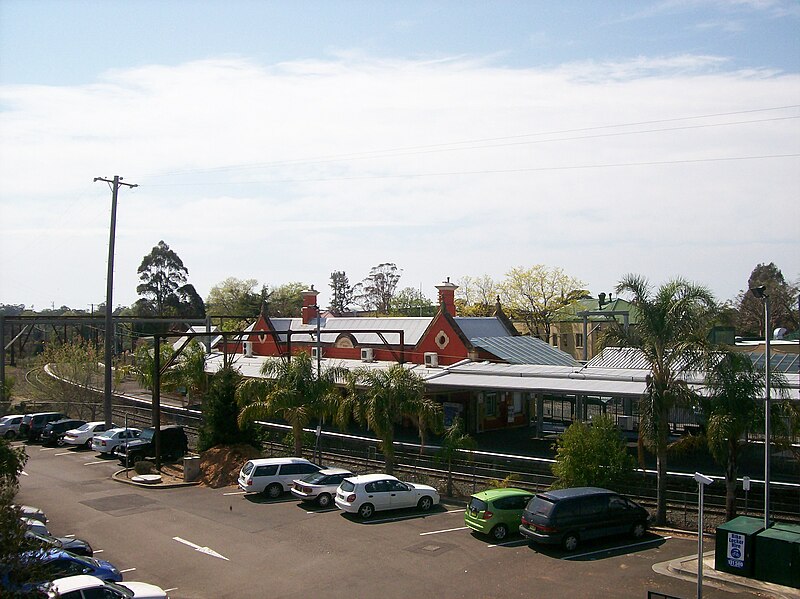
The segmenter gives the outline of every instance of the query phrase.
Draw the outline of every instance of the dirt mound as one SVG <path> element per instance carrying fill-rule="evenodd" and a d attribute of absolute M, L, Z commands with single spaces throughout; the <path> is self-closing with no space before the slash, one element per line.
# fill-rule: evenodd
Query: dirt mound
<path fill-rule="evenodd" d="M 261 451 L 247 444 L 238 444 L 230 446 L 215 446 L 202 453 L 200 463 L 201 475 L 200 480 L 201 484 L 214 488 L 218 488 L 237 484 L 236 483 L 239 472 L 243 464 L 250 459 L 261 457 Z"/>

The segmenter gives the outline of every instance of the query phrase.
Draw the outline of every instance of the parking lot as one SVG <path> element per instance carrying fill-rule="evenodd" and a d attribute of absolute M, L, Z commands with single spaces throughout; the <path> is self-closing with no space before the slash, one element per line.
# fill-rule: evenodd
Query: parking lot
<path fill-rule="evenodd" d="M 555 548 L 531 547 L 517 535 L 498 545 L 472 533 L 465 526 L 463 505 L 442 505 L 423 515 L 414 510 L 380 513 L 366 523 L 332 509 L 324 510 L 300 503 L 289 496 L 275 500 L 241 493 L 236 487 L 213 489 L 197 486 L 166 489 L 144 488 L 113 481 L 111 475 L 121 468 L 115 459 L 101 458 L 91 451 L 60 448 L 49 449 L 33 444 L 26 447 L 30 458 L 20 482 L 18 502 L 38 506 L 48 513 L 50 532 L 61 536 L 72 535 L 89 540 L 99 556 L 122 569 L 126 580 L 144 580 L 167 589 L 172 598 L 277 597 L 317 596 L 357 598 L 377 595 L 385 598 L 430 597 L 646 597 L 648 589 L 687 599 L 696 595 L 695 583 L 655 573 L 652 565 L 696 553 L 696 540 L 663 533 L 649 534 L 637 542 L 625 537 L 597 544 L 587 544 L 571 555 Z M 705 597 L 731 597 L 735 594 L 707 587 Z"/>

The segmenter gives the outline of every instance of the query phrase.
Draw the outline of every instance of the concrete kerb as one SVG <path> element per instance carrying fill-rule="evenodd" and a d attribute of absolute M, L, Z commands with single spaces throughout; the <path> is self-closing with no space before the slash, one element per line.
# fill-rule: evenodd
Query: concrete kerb
<path fill-rule="evenodd" d="M 718 571 L 714 568 L 715 564 L 715 550 L 703 553 L 703 585 L 731 592 L 737 592 L 748 591 L 762 594 L 779 599 L 800 599 L 800 590 L 780 585 Z M 689 581 L 697 581 L 698 562 L 697 554 L 655 564 L 651 567 L 656 573 Z"/>

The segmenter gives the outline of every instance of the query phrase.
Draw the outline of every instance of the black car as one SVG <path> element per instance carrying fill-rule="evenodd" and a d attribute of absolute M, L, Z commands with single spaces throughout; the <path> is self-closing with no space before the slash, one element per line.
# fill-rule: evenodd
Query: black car
<path fill-rule="evenodd" d="M 25 414 L 21 423 L 19 431 L 20 437 L 29 441 L 37 441 L 40 437 L 45 425 L 54 421 L 66 418 L 65 415 L 59 412 L 40 412 L 36 413 Z"/>
<path fill-rule="evenodd" d="M 93 557 L 93 549 L 87 541 L 78 538 L 66 537 L 55 537 L 38 533 L 30 530 L 25 532 L 25 537 L 45 548 L 54 548 L 66 550 L 74 554 L 90 557 Z"/>
<path fill-rule="evenodd" d="M 64 418 L 46 424 L 42 432 L 40 437 L 43 445 L 63 445 L 63 437 L 67 431 L 81 426 L 87 422 L 83 420 Z"/>
<path fill-rule="evenodd" d="M 642 537 L 646 530 L 649 518 L 648 512 L 636 503 L 610 490 L 592 487 L 579 487 L 544 492 L 536 495 L 528 504 L 523 512 L 519 533 L 534 542 L 549 544 L 561 544 L 568 552 L 576 549 L 579 543 L 587 540 L 621 534 L 629 534 L 636 538 Z"/>
<path fill-rule="evenodd" d="M 132 465 L 139 461 L 155 457 L 155 427 L 150 427 L 142 430 L 139 437 L 117 447 L 115 452 L 121 463 L 125 463 L 127 458 L 128 465 Z M 161 451 L 161 457 L 165 459 L 178 459 L 186 453 L 188 446 L 188 440 L 183 427 L 175 425 L 164 425 L 160 427 Z"/>

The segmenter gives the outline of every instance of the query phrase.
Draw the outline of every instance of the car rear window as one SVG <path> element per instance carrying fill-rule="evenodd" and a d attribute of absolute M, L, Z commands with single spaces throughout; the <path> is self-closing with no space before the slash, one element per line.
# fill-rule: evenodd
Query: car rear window
<path fill-rule="evenodd" d="M 252 462 L 248 461 L 244 466 L 242 469 L 242 473 L 248 476 L 253 469 L 254 465 Z"/>
<path fill-rule="evenodd" d="M 348 492 L 354 491 L 355 487 L 355 486 L 352 482 L 348 480 L 343 480 L 340 486 L 340 487 L 343 491 Z"/>
<path fill-rule="evenodd" d="M 302 481 L 310 484 L 329 483 L 334 481 L 330 480 L 335 477 L 330 475 L 326 475 L 319 472 L 313 472 L 301 478 Z"/>
<path fill-rule="evenodd" d="M 488 506 L 487 502 L 484 501 L 476 497 L 472 497 L 469 503 L 469 509 L 474 512 L 485 511 Z"/>
<path fill-rule="evenodd" d="M 527 509 L 532 513 L 536 515 L 549 516 L 552 512 L 554 505 L 554 503 L 536 495 L 529 505 Z"/>

